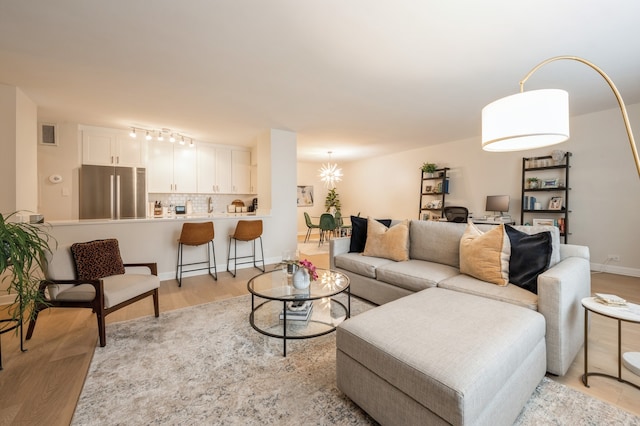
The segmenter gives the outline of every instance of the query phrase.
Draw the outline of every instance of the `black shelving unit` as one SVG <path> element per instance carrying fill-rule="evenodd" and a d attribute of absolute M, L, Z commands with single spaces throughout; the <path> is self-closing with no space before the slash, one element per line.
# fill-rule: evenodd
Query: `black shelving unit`
<path fill-rule="evenodd" d="M 433 174 L 429 174 L 423 171 L 421 176 L 420 189 L 419 219 L 426 220 L 440 218 L 444 216 L 445 199 L 450 190 L 448 172 L 450 169 L 446 167 L 436 170 Z"/>
<path fill-rule="evenodd" d="M 521 196 L 522 204 L 520 224 L 533 224 L 534 219 L 548 220 L 559 227 L 561 238 L 567 244 L 570 233 L 569 228 L 569 196 L 570 192 L 569 179 L 570 160 L 572 153 L 566 152 L 562 160 L 558 163 L 554 162 L 552 156 L 526 157 L 522 159 L 522 169 Z M 560 209 L 550 208 L 550 201 L 554 197 L 561 198 Z M 536 177 L 540 179 L 536 187 L 531 187 L 526 179 Z M 536 210 L 532 197 L 536 198 L 535 202 L 539 202 L 541 206 Z M 542 177 L 537 176 L 535 174 L 541 175 Z"/>

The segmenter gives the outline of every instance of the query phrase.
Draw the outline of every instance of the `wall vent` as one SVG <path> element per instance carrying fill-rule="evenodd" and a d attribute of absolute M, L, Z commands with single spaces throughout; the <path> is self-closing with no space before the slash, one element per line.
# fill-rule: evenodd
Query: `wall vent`
<path fill-rule="evenodd" d="M 42 123 L 39 128 L 40 138 L 39 137 L 41 145 L 57 146 L 57 130 L 55 124 Z"/>

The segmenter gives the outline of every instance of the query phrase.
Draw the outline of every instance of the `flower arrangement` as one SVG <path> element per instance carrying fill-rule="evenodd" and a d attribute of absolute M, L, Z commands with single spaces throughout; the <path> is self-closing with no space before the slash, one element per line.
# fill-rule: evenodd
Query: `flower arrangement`
<path fill-rule="evenodd" d="M 316 270 L 316 268 L 310 260 L 304 259 L 304 260 L 297 262 L 298 266 L 307 270 L 308 273 L 311 281 L 314 281 L 318 279 L 318 274 Z"/>

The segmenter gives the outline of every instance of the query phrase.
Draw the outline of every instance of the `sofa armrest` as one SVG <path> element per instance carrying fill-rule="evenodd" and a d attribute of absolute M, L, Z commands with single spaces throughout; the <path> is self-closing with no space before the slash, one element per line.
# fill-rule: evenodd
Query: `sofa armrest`
<path fill-rule="evenodd" d="M 334 257 L 340 254 L 348 253 L 350 246 L 350 237 L 343 237 L 341 238 L 335 238 L 330 240 L 329 253 L 330 269 L 335 269 Z"/>
<path fill-rule="evenodd" d="M 589 248 L 587 246 L 566 244 L 560 244 L 560 259 L 562 260 L 571 257 L 576 257 L 583 258 L 589 260 L 590 258 Z"/>
<path fill-rule="evenodd" d="M 557 375 L 564 375 L 570 366 L 584 342 L 583 310 L 581 304 L 582 299 L 591 295 L 591 280 L 588 248 L 586 248 L 586 258 L 582 256 L 573 256 L 565 258 L 538 277 L 538 310 L 546 319 L 547 371 Z"/>

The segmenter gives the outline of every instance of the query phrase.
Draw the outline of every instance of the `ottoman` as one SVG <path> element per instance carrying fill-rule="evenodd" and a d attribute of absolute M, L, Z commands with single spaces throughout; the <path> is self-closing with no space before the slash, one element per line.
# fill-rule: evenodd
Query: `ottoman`
<path fill-rule="evenodd" d="M 510 304 L 441 288 L 430 288 L 378 307 L 347 320 L 338 327 L 336 338 L 337 386 L 353 401 L 383 425 L 429 425 L 433 424 L 476 425 L 511 425 L 545 374 L 546 368 L 545 319 L 537 312 Z"/>

